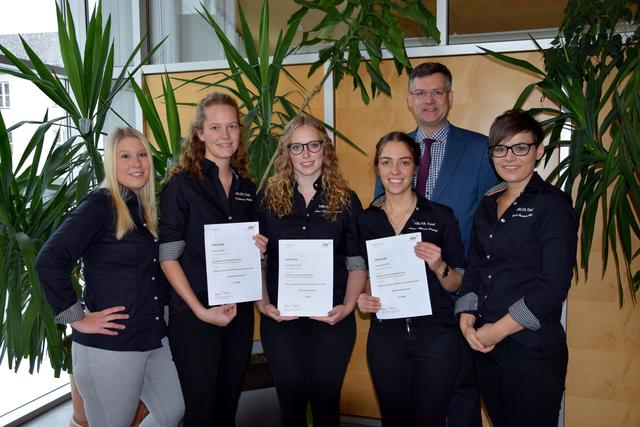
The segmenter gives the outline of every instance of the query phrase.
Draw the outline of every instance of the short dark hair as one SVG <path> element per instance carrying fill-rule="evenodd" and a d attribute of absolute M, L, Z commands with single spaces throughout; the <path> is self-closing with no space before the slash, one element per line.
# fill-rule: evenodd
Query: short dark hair
<path fill-rule="evenodd" d="M 376 145 L 375 157 L 374 158 L 374 167 L 377 169 L 380 156 L 382 150 L 387 143 L 393 141 L 404 142 L 411 154 L 412 159 L 416 168 L 419 167 L 421 159 L 421 152 L 419 144 L 410 136 L 404 132 L 396 131 L 392 131 L 383 136 Z"/>
<path fill-rule="evenodd" d="M 541 144 L 544 138 L 544 132 L 542 127 L 535 118 L 528 113 L 520 109 L 514 109 L 506 111 L 495 119 L 489 131 L 489 147 L 493 147 L 502 141 L 510 138 L 520 133 L 527 132 L 531 133 L 537 146 Z"/>
<path fill-rule="evenodd" d="M 451 90 L 452 84 L 452 75 L 449 69 L 444 65 L 440 63 L 434 62 L 427 62 L 420 64 L 413 69 L 409 77 L 409 89 L 411 89 L 411 85 L 413 81 L 417 78 L 428 76 L 439 73 L 444 75 L 446 79 L 447 83 L 447 90 Z"/>

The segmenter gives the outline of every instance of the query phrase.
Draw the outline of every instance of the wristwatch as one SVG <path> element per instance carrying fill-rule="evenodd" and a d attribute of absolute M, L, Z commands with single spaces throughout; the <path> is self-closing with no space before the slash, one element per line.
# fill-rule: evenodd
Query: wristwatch
<path fill-rule="evenodd" d="M 446 263 L 445 265 L 445 268 L 441 276 L 443 279 L 447 277 L 449 272 L 449 267 Z"/>

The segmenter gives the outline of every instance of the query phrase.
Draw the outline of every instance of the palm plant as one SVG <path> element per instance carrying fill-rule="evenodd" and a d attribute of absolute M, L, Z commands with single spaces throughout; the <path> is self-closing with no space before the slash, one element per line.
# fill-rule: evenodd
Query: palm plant
<path fill-rule="evenodd" d="M 637 242 L 640 237 L 640 175 L 640 53 L 637 0 L 592 1 L 588 0 L 570 0 L 567 5 L 563 22 L 551 48 L 540 49 L 545 65 L 544 71 L 527 62 L 489 51 L 491 56 L 537 76 L 540 80 L 525 88 L 516 103 L 516 107 L 522 106 L 536 88 L 555 104 L 556 108 L 535 108 L 530 110 L 532 114 L 543 114 L 546 118 L 542 122 L 550 135 L 546 158 L 547 162 L 555 149 L 565 148 L 568 153 L 550 175 L 549 179 L 570 194 L 575 194 L 575 208 L 581 219 L 581 265 L 588 275 L 588 266 L 599 210 L 601 214 L 603 266 L 603 275 L 611 255 L 615 265 L 620 307 L 624 301 L 624 281 L 627 285 L 632 302 L 636 304 L 636 293 L 640 285 L 640 271 L 632 269 L 632 262 L 640 253 L 633 250 L 633 238 Z M 571 130 L 569 139 L 563 139 L 562 129 Z"/>
<path fill-rule="evenodd" d="M 0 128 L 0 171 L 2 178 L 0 185 L 0 249 L 2 253 L 0 264 L 0 359 L 7 355 L 10 367 L 18 368 L 23 357 L 29 359 L 31 372 L 42 363 L 45 347 L 57 377 L 62 369 L 70 370 L 70 351 L 65 328 L 54 324 L 51 311 L 43 296 L 34 268 L 35 257 L 41 246 L 83 196 L 103 179 L 104 175 L 99 143 L 105 121 L 115 95 L 124 87 L 141 65 L 149 59 L 158 46 L 151 50 L 138 65 L 130 67 L 144 40 L 138 44 L 125 62 L 119 75 L 114 78 L 114 46 L 110 31 L 110 17 L 103 21 L 100 2 L 95 8 L 88 23 L 84 50 L 80 49 L 68 2 L 65 16 L 57 6 L 58 34 L 62 58 L 67 75 L 66 82 L 48 69 L 31 47 L 22 39 L 22 44 L 31 64 L 25 62 L 0 44 L 0 50 L 16 68 L 0 67 L 1 72 L 32 82 L 44 94 L 66 112 L 64 119 L 79 134 L 63 142 L 58 131 L 53 148 L 47 153 L 43 153 L 44 134 L 61 120 L 45 118 L 29 143 L 19 163 L 12 166 L 8 133 L 22 123 L 7 129 L 2 120 Z M 33 156 L 32 163 L 28 163 L 29 156 Z"/>
<path fill-rule="evenodd" d="M 250 158 L 250 167 L 254 179 L 259 180 L 264 177 L 277 144 L 278 138 L 287 122 L 297 115 L 299 109 L 289 99 L 289 94 L 279 94 L 278 90 L 281 74 L 291 81 L 300 93 L 305 93 L 305 88 L 283 67 L 285 58 L 294 50 L 293 39 L 303 14 L 299 13 L 292 17 L 284 34 L 280 31 L 274 50 L 273 57 L 269 57 L 270 50 L 269 41 L 269 2 L 265 0 L 262 7 L 259 32 L 257 45 L 241 6 L 238 7 L 240 27 L 246 58 L 227 36 L 211 14 L 204 6 L 198 12 L 213 28 L 224 49 L 230 70 L 226 72 L 218 72 L 206 75 L 186 83 L 190 84 L 195 83 L 206 87 L 217 86 L 232 92 L 240 102 L 241 109 L 244 113 L 243 122 L 244 138 Z M 201 79 L 212 75 L 220 78 L 213 83 L 206 83 Z"/>
<path fill-rule="evenodd" d="M 27 123 L 19 123 L 7 129 L 0 113 L 0 250 L 2 254 L 0 264 L 0 360 L 6 355 L 10 368 L 17 370 L 22 359 L 28 359 L 30 373 L 43 362 L 45 343 L 51 364 L 57 377 L 62 369 L 70 370 L 70 356 L 65 327 L 54 324 L 51 310 L 45 299 L 34 269 L 35 256 L 44 242 L 58 226 L 69 210 L 89 189 L 90 173 L 86 165 L 86 155 L 81 151 L 82 145 L 76 137 L 62 142 L 60 127 L 56 133 L 51 149 L 44 152 L 45 136 L 56 123 L 45 116 L 38 126 L 18 163 L 13 165 L 8 133 Z"/>
<path fill-rule="evenodd" d="M 145 82 L 140 86 L 134 81 L 131 82 L 136 98 L 143 112 L 144 116 L 153 136 L 151 147 L 153 154 L 154 167 L 156 174 L 156 180 L 158 184 L 164 179 L 170 166 L 177 161 L 183 140 L 181 127 L 179 118 L 178 105 L 176 98 L 175 93 L 168 75 L 164 75 L 162 79 L 162 96 L 160 97 L 164 103 L 166 119 L 166 129 L 163 124 L 160 114 L 155 104 L 154 99 L 149 90 Z"/>
<path fill-rule="evenodd" d="M 240 101 L 244 116 L 245 139 L 248 143 L 252 174 L 262 185 L 269 172 L 271 161 L 279 138 L 285 125 L 302 111 L 306 111 L 310 101 L 318 92 L 330 74 L 335 73 L 334 81 L 336 88 L 345 75 L 353 76 L 354 88 L 359 88 L 363 99 L 366 103 L 379 92 L 390 94 L 390 88 L 379 69 L 383 43 L 394 55 L 394 59 L 398 72 L 412 69 L 404 45 L 404 35 L 398 20 L 398 14 L 409 18 L 419 23 L 425 34 L 439 40 L 439 34 L 435 26 L 435 19 L 419 0 L 398 2 L 385 0 L 362 2 L 351 0 L 324 2 L 295 1 L 302 6 L 290 17 L 285 30 L 280 32 L 271 53 L 269 35 L 269 1 L 263 0 L 258 36 L 256 40 L 239 5 L 238 11 L 244 54 L 229 39 L 203 4 L 198 12 L 214 30 L 225 52 L 230 71 L 208 74 L 197 79 L 182 81 L 188 84 L 199 84 L 205 87 L 221 87 L 233 93 Z M 310 75 L 326 61 L 328 65 L 319 85 L 310 92 L 284 68 L 284 59 L 301 48 L 327 42 L 331 46 L 321 50 L 319 60 L 310 68 Z M 312 9 L 322 11 L 326 16 L 312 30 L 305 32 L 300 43 L 295 44 L 294 39 L 303 17 Z M 290 80 L 298 93 L 303 95 L 304 100 L 300 106 L 291 101 L 291 93 L 279 94 L 278 87 L 281 75 Z M 348 30 L 344 36 L 333 39 L 331 35 L 334 27 L 340 23 L 347 23 Z M 370 95 L 359 74 L 361 66 L 365 67 L 371 78 Z M 348 144 L 364 154 L 348 137 L 336 129 L 324 124 Z M 360 50 L 361 42 L 372 59 L 367 62 Z M 212 83 L 205 82 L 202 78 L 214 75 L 220 78 Z"/>
<path fill-rule="evenodd" d="M 383 55 L 382 48 L 386 48 L 391 54 L 398 76 L 403 72 L 410 73 L 412 69 L 405 47 L 405 34 L 400 20 L 404 19 L 416 24 L 424 36 L 439 44 L 440 36 L 435 17 L 420 0 L 372 0 L 364 2 L 360 0 L 321 1 L 295 0 L 301 7 L 298 13 L 306 13 L 313 10 L 321 12 L 324 16 L 313 28 L 303 33 L 303 39 L 296 49 L 308 46 L 321 45 L 326 46 L 319 50 L 319 58 L 310 67 L 309 76 L 313 74 L 325 64 L 329 64 L 321 82 L 312 93 L 317 92 L 329 75 L 333 74 L 334 88 L 338 88 L 344 77 L 351 76 L 354 90 L 359 89 L 363 103 L 368 104 L 379 92 L 391 96 L 391 89 L 380 70 Z M 369 90 L 360 76 L 363 67 L 371 81 Z M 341 30 L 342 26 L 345 33 L 336 38 L 335 33 Z"/>

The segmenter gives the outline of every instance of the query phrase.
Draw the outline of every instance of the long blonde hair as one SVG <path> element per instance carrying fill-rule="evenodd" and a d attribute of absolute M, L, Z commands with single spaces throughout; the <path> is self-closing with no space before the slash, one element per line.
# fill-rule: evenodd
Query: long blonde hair
<path fill-rule="evenodd" d="M 125 201 L 127 188 L 118 182 L 116 173 L 117 145 L 125 137 L 135 137 L 143 144 L 148 154 L 149 164 L 149 179 L 137 193 L 139 201 L 147 228 L 154 237 L 158 238 L 158 219 L 155 195 L 155 177 L 151 151 L 148 140 L 136 129 L 126 127 L 122 128 L 115 128 L 108 134 L 104 152 L 104 161 L 105 177 L 100 187 L 109 190 L 116 215 L 116 237 L 119 241 L 127 233 L 135 229 L 135 225 Z"/>
<path fill-rule="evenodd" d="M 306 115 L 300 115 L 291 120 L 287 125 L 277 147 L 273 166 L 274 174 L 269 178 L 266 186 L 264 202 L 266 209 L 280 218 L 293 212 L 293 204 L 294 172 L 288 149 L 294 131 L 304 126 L 308 126 L 314 129 L 322 139 L 324 151 L 322 169 L 321 182 L 327 205 L 325 217 L 331 220 L 335 220 L 338 211 L 344 208 L 348 208 L 350 204 L 350 190 L 338 167 L 338 162 L 335 148 L 323 124 L 314 117 Z"/>
<path fill-rule="evenodd" d="M 203 130 L 204 123 L 206 119 L 205 113 L 205 109 L 212 105 L 222 105 L 229 106 L 235 109 L 239 125 L 241 121 L 240 112 L 237 103 L 234 98 L 226 94 L 214 92 L 205 96 L 198 104 L 196 110 L 195 119 L 191 125 L 189 138 L 183 145 L 180 157 L 178 163 L 172 167 L 169 173 L 169 178 L 174 175 L 185 170 L 190 176 L 202 178 L 200 163 L 205 157 L 205 145 L 198 136 L 198 132 Z M 245 178 L 249 178 L 249 158 L 241 136 L 237 150 L 230 159 L 230 163 L 234 170 Z"/>

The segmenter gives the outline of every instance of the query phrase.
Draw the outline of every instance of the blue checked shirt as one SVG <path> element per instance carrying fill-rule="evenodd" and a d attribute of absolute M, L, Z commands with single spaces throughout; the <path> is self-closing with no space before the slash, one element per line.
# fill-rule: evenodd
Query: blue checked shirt
<path fill-rule="evenodd" d="M 437 180 L 440 169 L 444 159 L 450 125 L 447 121 L 444 126 L 437 131 L 432 135 L 427 135 L 418 127 L 415 139 L 420 146 L 421 153 L 424 153 L 425 147 L 425 140 L 430 138 L 436 141 L 431 145 L 431 161 L 425 191 L 425 197 L 430 200 Z M 416 182 L 416 177 L 414 177 L 413 183 L 415 188 Z"/>

